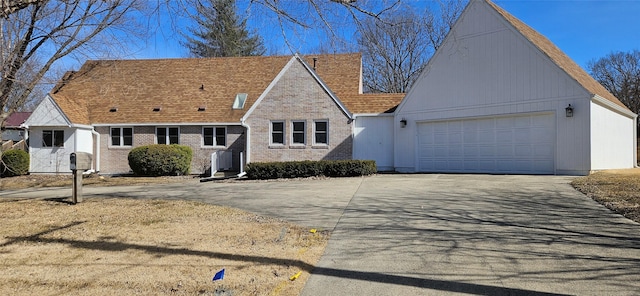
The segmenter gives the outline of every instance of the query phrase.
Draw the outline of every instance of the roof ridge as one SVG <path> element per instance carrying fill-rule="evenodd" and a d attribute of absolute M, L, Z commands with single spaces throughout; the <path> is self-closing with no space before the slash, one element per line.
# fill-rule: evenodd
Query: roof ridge
<path fill-rule="evenodd" d="M 222 57 L 181 57 L 159 58 L 142 58 L 138 59 L 134 58 L 130 59 L 94 59 L 86 60 L 85 63 L 108 62 L 143 62 L 166 61 L 178 61 L 195 60 L 193 61 L 202 60 L 218 60 L 245 59 L 258 59 L 281 58 L 289 58 L 297 55 L 301 57 L 322 56 L 338 56 L 357 55 L 361 55 L 361 53 L 355 52 L 349 52 L 347 53 L 331 53 L 303 54 L 297 53 L 293 54 L 252 56 L 244 56 Z"/>
<path fill-rule="evenodd" d="M 499 14 L 530 42 L 551 60 L 555 64 L 592 95 L 598 95 L 625 109 L 631 111 L 623 103 L 606 89 L 563 51 L 546 37 L 490 0 L 480 0 L 486 3 L 491 7 Z"/>

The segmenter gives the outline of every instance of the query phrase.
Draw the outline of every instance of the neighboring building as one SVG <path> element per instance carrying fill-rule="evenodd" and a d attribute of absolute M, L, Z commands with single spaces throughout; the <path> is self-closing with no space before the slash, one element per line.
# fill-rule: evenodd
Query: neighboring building
<path fill-rule="evenodd" d="M 31 112 L 13 112 L 8 116 L 2 129 L 2 141 L 10 141 L 17 142 L 25 140 L 25 128 L 21 126 L 31 114 Z"/>
<path fill-rule="evenodd" d="M 31 173 L 69 173 L 69 153 L 74 152 L 88 152 L 94 155 L 94 170 L 106 174 L 125 174 L 130 172 L 127 155 L 133 147 L 151 144 L 168 144 L 177 143 L 190 146 L 194 152 L 191 168 L 192 173 L 204 173 L 210 169 L 212 157 L 216 164 L 214 169 L 239 171 L 243 163 L 254 161 L 310 160 L 362 158 L 354 152 L 354 120 L 392 120 L 392 109 L 402 100 L 403 94 L 362 94 L 361 54 L 339 54 L 333 55 L 252 57 L 188 59 L 89 61 L 77 72 L 68 73 L 35 110 L 25 124 L 29 128 L 31 140 Z M 385 169 L 393 169 L 392 152 L 380 156 Z M 361 154 L 377 147 L 361 148 Z M 380 137 L 379 133 L 369 137 Z M 391 143 L 383 144 L 392 148 Z M 371 141 L 359 136 L 364 141 Z"/>
<path fill-rule="evenodd" d="M 636 165 L 636 115 L 632 112 L 547 39 L 490 1 L 472 0 L 395 112 L 395 169 L 404 172 L 443 172 L 533 174 L 587 174 L 592 170 L 632 168 Z"/>

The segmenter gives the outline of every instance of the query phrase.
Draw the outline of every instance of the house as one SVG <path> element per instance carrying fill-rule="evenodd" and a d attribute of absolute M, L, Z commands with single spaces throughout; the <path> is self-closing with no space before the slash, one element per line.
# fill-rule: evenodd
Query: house
<path fill-rule="evenodd" d="M 393 149 L 392 141 L 367 147 L 355 144 L 354 139 L 372 143 L 363 132 L 354 128 L 354 121 L 388 121 L 386 137 L 392 139 L 393 108 L 402 100 L 403 94 L 362 94 L 362 67 L 360 53 L 331 55 L 247 57 L 190 59 L 88 61 L 76 72 L 69 72 L 37 107 L 24 125 L 28 127 L 31 139 L 31 173 L 69 173 L 69 153 L 86 152 L 93 154 L 93 171 L 105 174 L 125 174 L 130 172 L 127 156 L 131 148 L 152 144 L 180 144 L 189 146 L 194 150 L 191 173 L 205 173 L 210 169 L 239 171 L 245 163 L 263 161 L 347 159 L 375 156 L 376 148 Z M 393 168 L 392 150 L 378 155 L 386 168 Z M 370 138 L 380 138 L 381 134 L 370 134 Z"/>
<path fill-rule="evenodd" d="M 395 169 L 402 172 L 442 172 L 532 174 L 588 174 L 591 170 L 631 168 L 636 164 L 636 115 L 631 111 L 546 38 L 489 0 L 471 0 L 442 44 L 396 110 L 394 119 Z"/>
<path fill-rule="evenodd" d="M 29 116 L 30 116 L 31 112 L 13 112 L 8 116 L 2 129 L 2 135 L 1 137 L 2 141 L 10 141 L 17 142 L 25 140 L 25 129 L 21 126 Z"/>

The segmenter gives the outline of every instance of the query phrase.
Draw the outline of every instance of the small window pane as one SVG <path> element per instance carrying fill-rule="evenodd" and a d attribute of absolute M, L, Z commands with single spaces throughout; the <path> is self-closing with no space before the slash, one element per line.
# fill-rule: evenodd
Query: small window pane
<path fill-rule="evenodd" d="M 226 146 L 226 128 L 222 127 L 218 127 L 217 126 L 215 136 L 216 134 L 216 145 L 219 146 Z"/>
<path fill-rule="evenodd" d="M 54 130 L 53 133 L 53 137 L 54 143 L 53 143 L 55 147 L 63 147 L 64 145 L 64 131 L 60 130 Z"/>
<path fill-rule="evenodd" d="M 303 122 L 293 122 L 293 134 L 292 132 L 293 139 L 293 143 L 296 144 L 304 144 L 305 142 L 305 123 Z"/>
<path fill-rule="evenodd" d="M 169 128 L 169 144 L 179 144 L 179 129 L 177 128 Z"/>
<path fill-rule="evenodd" d="M 49 130 L 44 130 L 43 133 L 43 141 L 42 146 L 45 147 L 52 147 L 53 145 L 53 131 Z"/>
<path fill-rule="evenodd" d="M 213 146 L 214 144 L 214 129 L 210 127 L 207 127 L 203 129 L 203 133 L 204 145 L 207 146 Z"/>
<path fill-rule="evenodd" d="M 315 122 L 315 143 L 318 144 L 326 144 L 328 143 L 327 136 L 327 122 L 325 121 L 317 121 L 319 122 Z"/>
<path fill-rule="evenodd" d="M 293 143 L 298 144 L 304 144 L 304 133 L 300 133 L 298 132 L 293 134 Z"/>
<path fill-rule="evenodd" d="M 272 122 L 272 143 L 275 144 L 284 144 L 284 123 L 282 122 Z"/>
<path fill-rule="evenodd" d="M 132 146 L 133 144 L 133 128 L 124 128 L 122 129 L 123 139 L 123 145 L 126 146 Z"/>
<path fill-rule="evenodd" d="M 157 131 L 157 144 L 167 144 L 166 139 L 166 128 L 158 128 Z"/>
<path fill-rule="evenodd" d="M 114 146 L 120 146 L 120 128 L 111 128 L 111 141 L 112 141 L 111 145 Z"/>

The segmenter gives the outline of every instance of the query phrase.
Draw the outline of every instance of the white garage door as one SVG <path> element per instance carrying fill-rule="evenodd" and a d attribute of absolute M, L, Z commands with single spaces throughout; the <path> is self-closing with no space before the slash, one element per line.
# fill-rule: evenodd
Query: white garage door
<path fill-rule="evenodd" d="M 555 118 L 553 114 L 532 114 L 530 115 L 430 122 L 418 123 L 418 170 L 424 172 L 463 172 L 496 173 L 554 174 L 555 128 Z"/>

